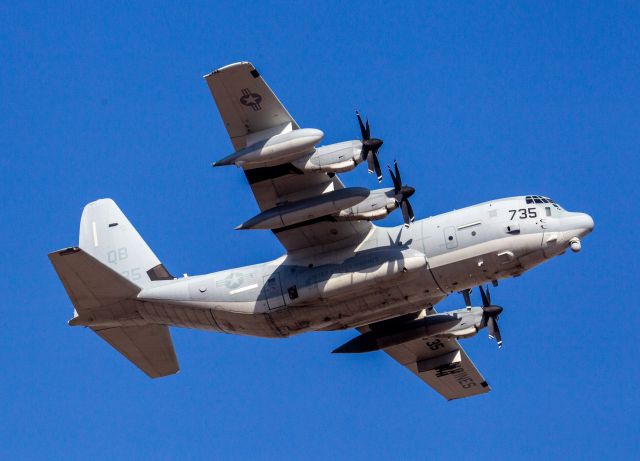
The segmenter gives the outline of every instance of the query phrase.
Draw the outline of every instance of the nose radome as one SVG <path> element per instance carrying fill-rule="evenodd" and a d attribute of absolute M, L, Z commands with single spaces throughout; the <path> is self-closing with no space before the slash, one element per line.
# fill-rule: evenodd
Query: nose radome
<path fill-rule="evenodd" d="M 589 234 L 593 230 L 594 226 L 594 221 L 592 217 L 588 214 L 584 213 L 580 213 L 577 225 L 576 227 L 583 231 L 582 236 Z"/>

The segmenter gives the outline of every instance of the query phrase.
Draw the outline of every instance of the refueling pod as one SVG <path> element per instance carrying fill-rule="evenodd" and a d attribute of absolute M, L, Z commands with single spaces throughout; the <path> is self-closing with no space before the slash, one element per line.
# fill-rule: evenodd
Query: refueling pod
<path fill-rule="evenodd" d="M 246 147 L 218 161 L 214 162 L 213 166 L 219 166 L 234 165 L 245 168 L 253 168 L 271 166 L 290 162 L 314 151 L 315 146 L 324 138 L 324 134 L 321 130 L 310 128 L 305 128 L 291 131 L 273 136 Z"/>
<path fill-rule="evenodd" d="M 318 196 L 287 203 L 269 209 L 264 211 L 238 226 L 237 230 L 254 229 L 277 229 L 321 217 L 335 214 L 361 202 L 367 198 L 371 192 L 367 189 L 360 187 L 349 187 L 328 192 Z"/>

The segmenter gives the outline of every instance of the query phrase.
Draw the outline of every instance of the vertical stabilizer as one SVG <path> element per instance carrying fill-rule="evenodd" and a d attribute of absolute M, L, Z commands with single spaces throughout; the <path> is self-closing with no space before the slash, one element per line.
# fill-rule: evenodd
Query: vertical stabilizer
<path fill-rule="evenodd" d="M 85 205 L 81 219 L 79 241 L 79 248 L 72 247 L 50 253 L 49 257 L 65 288 L 74 306 L 74 318 L 68 323 L 73 326 L 87 326 L 149 376 L 155 378 L 177 373 L 179 367 L 169 329 L 166 325 L 150 324 L 137 310 L 137 296 L 142 287 L 156 280 L 172 280 L 171 276 L 115 203 L 110 199 L 102 199 Z"/>
<path fill-rule="evenodd" d="M 105 265 L 137 285 L 142 287 L 155 280 L 172 280 L 171 276 L 113 200 L 109 199 L 101 199 L 86 205 L 83 211 L 80 225 L 79 242 L 79 247 Z"/>

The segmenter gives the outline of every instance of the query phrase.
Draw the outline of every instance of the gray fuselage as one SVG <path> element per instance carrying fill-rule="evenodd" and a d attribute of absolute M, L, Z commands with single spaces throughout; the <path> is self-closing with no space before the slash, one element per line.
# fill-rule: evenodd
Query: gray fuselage
<path fill-rule="evenodd" d="M 423 309 L 429 310 L 447 295 L 491 281 L 518 275 L 551 258 L 565 252 L 568 247 L 579 248 L 579 240 L 593 229 L 593 221 L 588 214 L 567 212 L 551 201 L 540 204 L 522 196 L 487 202 L 414 222 L 410 227 L 374 227 L 369 235 L 355 248 L 343 249 L 325 248 L 320 254 L 290 253 L 270 262 L 168 281 L 158 281 L 143 289 L 138 296 L 139 313 L 149 322 L 192 328 L 266 337 L 282 337 L 309 331 L 352 328 Z"/>

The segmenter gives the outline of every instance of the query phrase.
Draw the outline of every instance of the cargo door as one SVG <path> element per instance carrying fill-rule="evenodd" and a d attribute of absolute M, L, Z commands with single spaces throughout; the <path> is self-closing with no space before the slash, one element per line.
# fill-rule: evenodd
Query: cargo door
<path fill-rule="evenodd" d="M 457 237 L 456 232 L 456 228 L 453 226 L 449 226 L 444 229 L 444 235 L 446 247 L 448 249 L 452 249 L 457 247 L 458 245 Z"/>
<path fill-rule="evenodd" d="M 277 309 L 285 306 L 285 302 L 283 296 L 281 287 L 279 274 L 276 272 L 268 276 L 264 276 L 264 292 L 265 296 L 268 306 L 269 310 Z"/>

